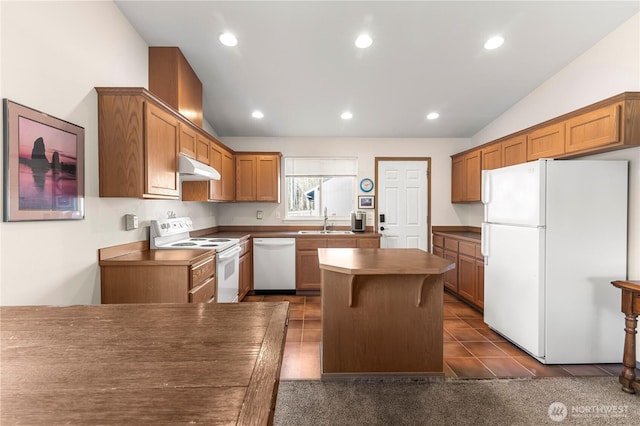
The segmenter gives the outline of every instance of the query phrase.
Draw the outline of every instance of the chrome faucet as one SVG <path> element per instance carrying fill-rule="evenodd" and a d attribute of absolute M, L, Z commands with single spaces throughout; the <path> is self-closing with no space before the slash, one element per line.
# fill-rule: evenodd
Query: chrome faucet
<path fill-rule="evenodd" d="M 327 207 L 325 207 L 324 210 L 324 216 L 323 231 L 326 232 L 327 230 L 328 216 Z"/>

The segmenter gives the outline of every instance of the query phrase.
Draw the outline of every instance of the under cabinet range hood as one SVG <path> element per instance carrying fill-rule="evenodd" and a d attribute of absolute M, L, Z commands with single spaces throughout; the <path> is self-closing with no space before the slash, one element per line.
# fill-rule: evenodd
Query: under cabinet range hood
<path fill-rule="evenodd" d="M 197 181 L 220 180 L 221 176 L 219 172 L 213 168 L 205 164 L 181 154 L 179 157 L 179 168 L 180 180 L 185 181 Z"/>

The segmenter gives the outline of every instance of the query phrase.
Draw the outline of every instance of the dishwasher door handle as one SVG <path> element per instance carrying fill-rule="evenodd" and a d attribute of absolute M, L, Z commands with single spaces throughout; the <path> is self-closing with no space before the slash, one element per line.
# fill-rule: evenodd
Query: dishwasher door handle
<path fill-rule="evenodd" d="M 261 240 L 255 240 L 254 238 L 254 245 L 259 246 L 276 246 L 280 247 L 289 246 L 295 245 L 295 238 L 293 241 L 277 242 L 270 241 L 266 240 L 267 241 Z"/>

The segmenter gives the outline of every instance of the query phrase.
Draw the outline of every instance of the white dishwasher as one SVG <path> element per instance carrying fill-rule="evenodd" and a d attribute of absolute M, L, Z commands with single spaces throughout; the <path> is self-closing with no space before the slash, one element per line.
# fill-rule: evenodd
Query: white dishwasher
<path fill-rule="evenodd" d="M 256 292 L 265 291 L 295 291 L 296 287 L 296 257 L 295 238 L 253 238 L 253 249 L 254 289 Z"/>

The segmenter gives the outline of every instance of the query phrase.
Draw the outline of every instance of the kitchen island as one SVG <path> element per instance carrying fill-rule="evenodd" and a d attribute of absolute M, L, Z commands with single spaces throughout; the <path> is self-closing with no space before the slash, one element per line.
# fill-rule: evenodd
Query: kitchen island
<path fill-rule="evenodd" d="M 288 318 L 288 302 L 275 303 L 215 304 L 133 304 L 56 307 L 46 306 L 0 307 L 1 365 L 0 424 L 186 424 L 190 423 L 215 424 L 263 425 L 272 424 Z"/>
<path fill-rule="evenodd" d="M 322 284 L 321 299 L 322 307 L 321 376 L 323 380 L 381 377 L 408 377 L 443 376 L 443 274 L 456 266 L 452 262 L 418 249 L 360 249 L 338 248 L 334 249 L 318 249 L 319 261 L 322 272 Z"/>

